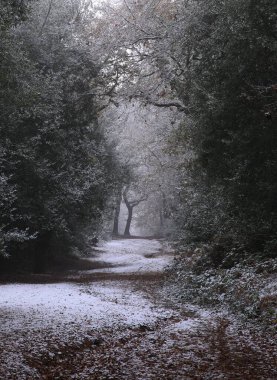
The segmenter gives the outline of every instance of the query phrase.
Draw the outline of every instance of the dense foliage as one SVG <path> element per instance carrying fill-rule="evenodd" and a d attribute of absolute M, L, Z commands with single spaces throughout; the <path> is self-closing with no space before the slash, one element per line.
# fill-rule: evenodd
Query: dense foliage
<path fill-rule="evenodd" d="M 225 2 L 215 0 L 187 2 L 181 9 L 188 22 L 174 26 L 171 51 L 176 71 L 170 82 L 184 103 L 187 115 L 178 132 L 178 141 L 184 148 L 188 147 L 194 150 L 195 158 L 189 162 L 183 161 L 184 177 L 178 219 L 181 234 L 186 242 L 214 243 L 219 265 L 230 249 L 237 250 L 239 256 L 263 252 L 269 255 L 275 254 L 277 246 L 277 205 L 276 201 L 277 137 L 276 123 L 277 111 L 277 78 L 276 74 L 277 54 L 276 42 L 277 32 L 277 9 L 274 2 L 266 0 L 231 1 Z"/>
<path fill-rule="evenodd" d="M 157 233 L 173 234 L 180 251 L 189 245 L 203 249 L 198 268 L 230 267 L 247 258 L 275 256 L 277 245 L 277 205 L 276 201 L 277 137 L 276 125 L 277 109 L 276 43 L 277 29 L 277 9 L 271 0 L 224 1 L 218 0 L 132 1 L 106 5 L 94 13 L 90 2 L 61 0 L 54 2 L 10 0 L 1 5 L 1 54 L 0 71 L 1 93 L 1 149 L 0 154 L 1 176 L 1 255 L 13 255 L 21 249 L 30 252 L 56 251 L 85 250 L 85 234 L 95 239 L 108 198 L 114 197 L 114 209 L 118 203 L 129 172 L 136 172 L 137 191 L 148 196 L 137 210 L 137 220 Z M 106 140 L 115 144 L 121 165 L 120 169 Z M 97 116 L 102 109 L 107 110 L 99 128 Z M 122 141 L 114 143 L 113 132 Z M 120 195 L 114 196 L 114 187 Z M 137 119 L 134 112 L 141 113 Z"/>
<path fill-rule="evenodd" d="M 72 42 L 72 35 L 64 33 L 63 39 L 56 33 L 52 35 L 53 25 L 41 27 L 42 22 L 36 3 L 28 16 L 28 21 L 22 23 L 15 28 L 11 26 L 16 24 L 8 17 L 11 7 L 15 6 L 12 1 L 7 6 L 1 5 L 2 23 L 7 26 L 1 31 L 0 46 L 0 86 L 1 90 L 0 111 L 0 132 L 1 136 L 0 155 L 0 193 L 1 215 L 0 225 L 1 239 L 1 255 L 10 257 L 9 262 L 24 262 L 28 266 L 33 265 L 35 270 L 43 270 L 53 257 L 75 252 L 85 253 L 97 237 L 109 197 L 113 192 L 114 181 L 113 172 L 116 168 L 112 152 L 98 126 L 97 117 L 97 107 L 90 94 L 96 82 L 99 69 L 93 63 L 89 52 Z M 63 17 L 66 25 L 67 8 L 60 10 L 59 20 Z M 2 267 L 7 261 L 2 259 Z"/>
<path fill-rule="evenodd" d="M 170 272 L 173 294 L 183 301 L 223 307 L 247 317 L 258 318 L 267 325 L 276 325 L 276 289 L 277 209 L 276 197 L 277 183 L 277 122 L 277 48 L 276 44 L 277 30 L 277 6 L 269 0 L 257 1 L 253 0 L 241 1 L 200 0 L 186 2 L 176 1 L 176 12 L 168 36 L 168 42 L 159 43 L 158 49 L 160 56 L 167 46 L 169 52 L 162 66 L 164 75 L 169 77 L 172 89 L 183 103 L 185 116 L 170 141 L 170 148 L 173 154 L 178 151 L 179 156 L 180 190 L 179 199 L 175 198 L 175 243 L 180 255 Z M 188 160 L 187 151 L 193 152 Z"/>

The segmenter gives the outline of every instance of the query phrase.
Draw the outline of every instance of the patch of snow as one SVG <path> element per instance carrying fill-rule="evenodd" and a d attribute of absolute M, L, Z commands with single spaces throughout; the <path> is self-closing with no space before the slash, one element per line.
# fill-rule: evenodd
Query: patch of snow
<path fill-rule="evenodd" d="M 150 325 L 176 315 L 175 311 L 155 305 L 141 292 L 133 289 L 132 281 L 124 280 L 118 280 L 114 277 L 105 281 L 94 281 L 93 272 L 103 272 L 103 270 L 96 271 L 90 271 L 93 281 L 89 281 L 77 283 L 37 284 L 16 284 L 0 285 L 0 359 L 1 363 L 0 376 L 4 373 L 8 374 L 7 378 L 19 378 L 23 380 L 31 378 L 38 379 L 39 375 L 32 369 L 28 367 L 23 355 L 27 348 L 30 355 L 36 355 L 48 351 L 50 359 L 54 354 L 48 350 L 49 342 L 58 353 L 60 345 L 72 342 L 81 344 L 87 333 L 95 336 L 106 329 L 115 332 L 129 328 Z M 103 244 L 98 250 L 98 257 L 90 260 L 106 262 L 114 267 L 104 270 L 109 273 L 129 274 L 138 272 L 143 273 L 151 272 L 158 273 L 172 260 L 172 256 L 161 252 L 162 247 L 160 241 L 141 239 L 130 239 L 126 240 L 117 240 Z"/>
<path fill-rule="evenodd" d="M 191 319 L 183 320 L 168 327 L 168 330 L 173 331 L 181 331 L 191 329 L 195 327 L 200 324 L 201 321 L 202 320 L 193 318 L 194 319 Z"/>
<path fill-rule="evenodd" d="M 124 240 L 114 240 L 104 243 L 96 249 L 98 253 L 97 257 L 89 259 L 92 261 L 102 261 L 112 266 L 112 268 L 92 270 L 93 272 L 110 273 L 125 273 L 144 272 L 142 273 L 151 272 L 160 272 L 173 261 L 173 255 L 165 254 L 160 253 L 162 246 L 160 242 L 156 240 L 140 239 L 126 239 Z"/>
<path fill-rule="evenodd" d="M 128 282 L 109 281 L 104 283 L 95 282 L 78 284 L 70 283 L 48 284 L 16 284 L 0 286 L 0 320 L 2 332 L 6 332 L 48 328 L 52 326 L 58 326 L 62 330 L 62 326 L 66 326 L 66 331 L 81 325 L 81 329 L 110 327 L 114 325 L 134 325 L 145 324 L 154 322 L 162 316 L 167 315 L 171 312 L 153 306 L 153 304 L 141 294 L 132 290 Z M 131 239 L 115 240 L 104 244 L 98 249 L 99 255 L 91 260 L 101 260 L 118 267 L 107 269 L 107 272 L 122 273 L 155 271 L 159 272 L 169 263 L 171 258 L 166 255 L 155 257 L 161 251 L 161 243 L 155 240 Z M 144 257 L 150 254 L 150 258 Z"/>
<path fill-rule="evenodd" d="M 109 285 L 105 284 L 101 285 L 93 284 L 80 285 L 66 283 L 58 284 L 4 285 L 0 286 L 0 311 L 9 314 L 10 318 L 4 318 L 1 324 L 1 330 L 12 331 L 22 330 L 23 328 L 30 329 L 47 328 L 57 324 L 70 325 L 81 324 L 83 328 L 96 328 L 109 327 L 115 324 L 124 325 L 136 325 L 154 322 L 161 314 L 164 315 L 165 311 L 158 309 L 153 309 L 151 302 L 138 293 L 133 292 L 126 288 L 122 289 L 122 284 L 116 283 Z"/>
<path fill-rule="evenodd" d="M 260 296 L 262 297 L 270 295 L 274 295 L 277 294 L 277 280 L 275 277 L 274 279 L 270 279 L 272 280 L 260 291 Z"/>

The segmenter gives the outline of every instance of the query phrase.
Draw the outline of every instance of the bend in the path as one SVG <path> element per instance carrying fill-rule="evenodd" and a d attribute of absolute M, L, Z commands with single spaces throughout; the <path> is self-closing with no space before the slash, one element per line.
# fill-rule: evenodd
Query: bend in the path
<path fill-rule="evenodd" d="M 164 251 L 165 242 L 154 239 L 133 239 L 130 238 L 126 239 L 117 239 L 102 243 L 96 250 L 96 257 L 89 259 L 93 261 L 99 261 L 107 263 L 107 269 L 98 269 L 90 272 L 95 273 L 99 272 L 104 273 L 116 273 L 120 274 L 141 273 L 161 273 L 168 264 L 169 266 L 174 256 L 168 251 Z"/>

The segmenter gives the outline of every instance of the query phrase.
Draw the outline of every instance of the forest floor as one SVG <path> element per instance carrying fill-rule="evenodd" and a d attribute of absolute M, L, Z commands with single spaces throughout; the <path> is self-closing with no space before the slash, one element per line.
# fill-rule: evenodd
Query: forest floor
<path fill-rule="evenodd" d="M 277 353 L 276 342 L 271 335 L 264 334 L 259 328 L 247 326 L 226 312 L 209 311 L 190 305 L 177 305 L 166 296 L 166 288 L 162 285 L 164 281 L 164 268 L 172 262 L 174 256 L 161 241 L 148 239 L 124 239 L 107 242 L 97 249 L 96 254 L 90 258 L 96 269 L 84 271 L 71 271 L 55 277 L 41 275 L 23 283 L 7 283 L 0 285 L 0 380 L 17 379 L 45 379 L 150 380 L 223 379 L 234 380 L 277 379 Z"/>

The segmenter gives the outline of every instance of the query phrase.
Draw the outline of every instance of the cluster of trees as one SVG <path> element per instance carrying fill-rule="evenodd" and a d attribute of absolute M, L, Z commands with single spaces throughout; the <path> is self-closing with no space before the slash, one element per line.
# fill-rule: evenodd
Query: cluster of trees
<path fill-rule="evenodd" d="M 110 106 L 102 115 L 100 123 L 105 126 L 107 137 L 116 147 L 116 153 L 122 168 L 125 168 L 125 177 L 121 176 L 121 181 L 118 190 L 117 209 L 113 231 L 114 235 L 122 234 L 127 235 L 133 234 L 162 236 L 169 233 L 172 222 L 169 217 L 172 212 L 170 205 L 174 204 L 174 194 L 176 190 L 176 181 L 178 180 L 177 167 L 178 160 L 175 156 L 170 157 L 167 151 L 168 140 L 174 128 L 172 122 L 176 121 L 176 129 L 178 124 L 176 112 L 163 109 L 157 110 L 154 106 L 142 104 L 139 100 L 126 101 L 122 99 L 120 107 Z"/>
<path fill-rule="evenodd" d="M 173 40 L 170 35 L 168 47 L 175 70 L 171 78 L 171 83 L 185 107 L 187 115 L 178 130 L 178 140 L 184 148 L 191 146 L 195 153 L 195 157 L 187 166 L 180 195 L 180 207 L 178 217 L 179 232 L 184 233 L 185 240 L 191 242 L 213 243 L 219 264 L 231 250 L 236 253 L 235 261 L 245 254 L 261 253 L 275 256 L 277 247 L 277 205 L 276 201 L 277 179 L 277 131 L 276 127 L 277 105 L 277 51 L 276 47 L 277 27 L 277 7 L 271 0 L 227 1 L 214 0 L 182 2 L 179 9 L 188 22 L 179 22 L 180 14 L 177 17 Z"/>
<path fill-rule="evenodd" d="M 277 205 L 276 201 L 277 179 L 277 133 L 276 126 L 277 104 L 276 44 L 277 30 L 277 6 L 270 0 L 225 1 L 217 0 L 176 0 L 168 2 L 162 0 L 138 1 L 129 0 L 116 7 L 107 6 L 116 28 L 120 27 L 119 39 L 123 48 L 116 50 L 120 61 L 129 62 L 127 75 L 123 77 L 117 96 L 125 102 L 135 99 L 148 107 L 167 110 L 174 117 L 179 111 L 178 127 L 169 121 L 166 132 L 159 128 L 160 147 L 166 140 L 168 144 L 163 157 L 168 156 L 177 167 L 178 172 L 174 185 L 163 191 L 165 200 L 171 199 L 166 214 L 175 221 L 175 237 L 180 244 L 212 244 L 221 261 L 227 252 L 236 252 L 238 257 L 252 253 L 275 254 L 277 247 Z M 164 170 L 166 176 L 173 171 L 169 164 Z M 124 81 L 127 77 L 129 85 L 124 87 Z M 148 192 L 153 192 L 147 183 Z M 130 68 L 133 72 L 130 81 Z"/>
<path fill-rule="evenodd" d="M 1 2 L 0 9 L 0 92 L 0 203 L 1 207 L 0 226 L 0 244 L 1 268 L 18 263 L 38 271 L 43 270 L 55 257 L 75 252 L 85 253 L 96 240 L 117 181 L 115 174 L 117 166 L 112 150 L 98 124 L 97 114 L 100 108 L 93 96 L 93 89 L 97 87 L 101 68 L 93 59 L 93 53 L 86 46 L 78 27 L 78 17 L 80 17 L 80 2 L 54 1 L 11 1 Z M 9 257 L 9 261 L 2 258 Z"/>
<path fill-rule="evenodd" d="M 10 0 L 0 5 L 1 60 L 0 65 L 0 118 L 1 139 L 0 152 L 1 254 L 16 257 L 26 251 L 33 261 L 54 252 L 59 254 L 76 250 L 84 251 L 97 236 L 106 211 L 112 208 L 115 216 L 113 233 L 117 234 L 122 199 L 129 209 L 129 220 L 124 233 L 130 234 L 130 223 L 133 213 L 137 224 L 156 234 L 171 234 L 180 246 L 190 244 L 213 244 L 221 259 L 230 249 L 241 255 L 245 252 L 261 252 L 269 254 L 277 249 L 277 204 L 276 200 L 277 138 L 276 122 L 277 110 L 277 76 L 276 65 L 277 9 L 271 0 L 172 0 L 127 0 L 102 4 L 87 0 L 43 0 L 24 1 Z"/>

